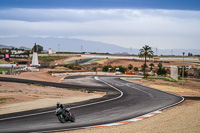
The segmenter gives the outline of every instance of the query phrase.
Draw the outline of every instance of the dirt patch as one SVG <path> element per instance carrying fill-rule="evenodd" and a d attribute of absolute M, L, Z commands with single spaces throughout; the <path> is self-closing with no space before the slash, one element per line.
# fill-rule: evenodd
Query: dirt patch
<path fill-rule="evenodd" d="M 109 59 L 108 61 L 103 64 L 105 65 L 109 64 L 113 66 L 117 66 L 121 65 L 125 67 L 128 67 L 129 64 L 132 64 L 134 68 L 135 67 L 139 67 L 137 68 L 141 69 L 141 67 L 144 63 L 144 62 L 143 60 L 139 61 L 141 60 L 127 60 L 123 59 L 119 60 L 115 60 Z M 164 63 L 166 62 L 161 62 L 163 66 L 172 66 L 170 65 L 175 66 L 181 66 L 183 65 L 182 62 L 172 62 Z M 195 64 L 189 63 L 183 63 L 186 65 L 192 65 L 192 66 Z M 160 63 L 158 62 L 154 62 L 153 63 L 156 67 L 156 65 Z M 153 62 L 148 62 L 147 61 L 147 65 L 148 67 L 150 63 L 151 63 Z"/>
<path fill-rule="evenodd" d="M 47 72 L 55 69 L 40 69 L 40 71 L 38 72 L 23 72 L 19 75 L 0 75 L 1 77 L 5 77 L 16 78 L 22 79 L 35 80 L 42 81 L 55 82 L 60 83 L 62 79 L 63 78 L 67 76 L 54 76 L 56 77 L 49 75 L 51 74 Z"/>
<path fill-rule="evenodd" d="M 57 101 L 59 101 L 64 104 L 82 101 L 90 99 L 102 97 L 105 93 L 85 93 L 80 91 L 74 90 L 69 90 L 61 88 L 49 87 L 45 87 L 36 85 L 32 85 L 16 83 L 4 82 L 0 82 L 0 114 L 2 114 L 16 112 L 34 109 L 42 108 L 46 107 L 55 106 Z"/>
<path fill-rule="evenodd" d="M 126 80 L 132 81 L 139 84 L 143 84 L 143 85 L 158 89 L 172 93 L 183 96 L 200 96 L 200 82 L 196 81 L 188 80 L 186 80 L 182 86 L 182 81 L 176 82 L 174 82 L 164 81 L 160 79 L 152 79 L 149 81 L 150 80 L 140 79 L 128 79 Z"/>
<path fill-rule="evenodd" d="M 71 90 L 69 90 L 61 88 L 49 87 L 47 87 L 39 85 L 34 85 L 17 83 L 5 82 L 0 82 L 0 114 L 2 114 L 16 112 L 46 107 L 55 106 L 56 102 L 59 101 L 64 104 L 82 101 L 101 97 L 105 95 L 105 93 L 97 93 L 99 92 L 91 93 L 87 93 L 80 91 L 76 91 L 70 88 L 67 88 Z M 35 80 L 42 81 L 55 82 L 60 83 L 65 76 L 58 76 L 54 77 L 52 76 L 47 72 L 51 70 L 52 69 L 40 69 L 40 72 L 24 72 L 19 75 L 0 75 L 2 77 L 7 77 L 23 79 Z"/>

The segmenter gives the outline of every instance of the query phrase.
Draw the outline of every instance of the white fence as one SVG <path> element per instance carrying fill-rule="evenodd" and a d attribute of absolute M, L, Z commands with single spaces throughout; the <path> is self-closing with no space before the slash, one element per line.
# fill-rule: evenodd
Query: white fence
<path fill-rule="evenodd" d="M 113 73 L 103 72 L 77 72 L 73 73 L 53 73 L 50 75 L 55 76 L 59 76 L 72 75 L 117 75 L 117 73 Z"/>

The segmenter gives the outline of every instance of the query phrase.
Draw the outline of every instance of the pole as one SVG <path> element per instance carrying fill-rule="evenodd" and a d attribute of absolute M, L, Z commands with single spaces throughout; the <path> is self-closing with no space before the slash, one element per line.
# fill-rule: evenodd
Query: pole
<path fill-rule="evenodd" d="M 182 86 L 183 84 L 184 72 L 184 56 L 185 52 L 183 52 L 183 60 L 182 73 Z"/>
<path fill-rule="evenodd" d="M 58 44 L 58 52 L 60 52 L 60 44 Z"/>

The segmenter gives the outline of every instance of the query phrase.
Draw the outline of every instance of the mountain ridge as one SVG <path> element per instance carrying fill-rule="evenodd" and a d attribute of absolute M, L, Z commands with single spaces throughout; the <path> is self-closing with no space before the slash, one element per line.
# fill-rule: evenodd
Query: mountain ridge
<path fill-rule="evenodd" d="M 65 38 L 45 37 L 47 38 L 37 37 L 30 37 L 23 36 L 19 37 L 12 37 L 0 38 L 0 44 L 10 47 L 26 48 L 28 50 L 32 49 L 35 43 L 40 45 L 43 46 L 44 50 L 48 50 L 50 47 L 53 50 L 61 52 L 90 52 L 103 53 L 107 53 L 116 54 L 114 53 L 122 54 L 127 53 L 131 54 L 138 55 L 139 51 L 139 49 L 135 48 L 127 48 L 120 46 L 112 44 L 105 43 L 94 41 L 88 41 L 79 39 Z M 154 54 L 161 55 L 182 55 L 182 51 L 183 53 L 184 51 L 186 56 L 188 53 L 192 53 L 194 55 L 200 54 L 200 49 L 161 49 L 151 48 L 154 52 Z"/>

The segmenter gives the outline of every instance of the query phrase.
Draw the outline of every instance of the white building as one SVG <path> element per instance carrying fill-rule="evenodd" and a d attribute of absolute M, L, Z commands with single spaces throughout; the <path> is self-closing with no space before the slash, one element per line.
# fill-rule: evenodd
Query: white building
<path fill-rule="evenodd" d="M 11 54 L 22 54 L 26 51 L 23 50 L 11 50 Z"/>

